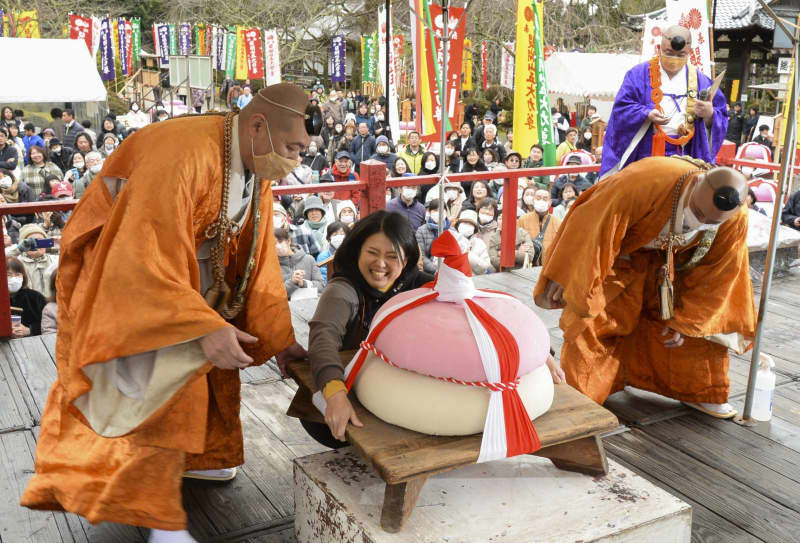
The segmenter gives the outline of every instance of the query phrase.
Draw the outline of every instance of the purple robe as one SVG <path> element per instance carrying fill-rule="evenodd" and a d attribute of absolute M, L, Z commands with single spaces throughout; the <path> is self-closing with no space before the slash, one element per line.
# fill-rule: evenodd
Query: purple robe
<path fill-rule="evenodd" d="M 600 176 L 618 164 L 635 135 L 645 121 L 650 111 L 655 107 L 651 99 L 651 90 L 648 61 L 632 67 L 627 73 L 615 99 L 603 146 Z M 711 125 L 711 149 L 709 145 L 707 128 L 703 120 L 697 119 L 694 124 L 695 134 L 682 149 L 666 141 L 665 155 L 684 154 L 713 164 L 725 136 L 728 123 L 726 99 L 719 89 L 713 99 L 714 112 Z M 639 159 L 651 156 L 652 152 L 653 126 L 651 125 L 646 132 L 621 169 Z M 713 82 L 698 69 L 698 91 L 709 88 Z M 688 80 L 688 70 L 684 67 L 684 73 Z"/>

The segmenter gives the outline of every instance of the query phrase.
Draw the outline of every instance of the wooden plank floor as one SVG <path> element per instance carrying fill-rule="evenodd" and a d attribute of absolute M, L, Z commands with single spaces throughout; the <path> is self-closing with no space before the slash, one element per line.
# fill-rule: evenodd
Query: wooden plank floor
<path fill-rule="evenodd" d="M 796 333 L 800 312 L 800 278 L 790 277 L 774 282 L 763 349 L 776 359 L 778 378 L 773 421 L 749 428 L 703 416 L 673 400 L 631 389 L 613 395 L 606 404 L 626 426 L 604 440 L 610 456 L 693 506 L 693 541 L 746 542 L 754 541 L 779 542 L 800 541 L 800 334 Z M 246 462 L 235 481 L 224 485 L 190 481 L 183 486 L 191 533 L 202 542 L 293 543 L 292 459 L 325 450 L 305 434 L 297 421 L 284 415 L 296 387 L 289 381 L 282 381 L 273 363 L 242 371 L 242 420 L 245 438 Z M 55 336 L 46 336 L 0 343 L 0 543 L 29 542 L 33 543 L 146 542 L 146 530 L 111 524 L 93 525 L 72 514 L 27 511 L 16 504 L 32 472 L 38 426 L 50 384 L 55 377 Z M 532 305 L 531 291 L 540 270 L 530 269 L 476 278 L 478 287 L 508 291 L 530 307 L 544 320 L 557 353 L 562 342 L 558 311 L 544 311 Z M 750 358 L 733 356 L 730 369 L 732 402 L 741 410 Z M 307 343 L 308 324 L 317 303 L 312 299 L 293 303 L 293 322 L 299 342 Z"/>

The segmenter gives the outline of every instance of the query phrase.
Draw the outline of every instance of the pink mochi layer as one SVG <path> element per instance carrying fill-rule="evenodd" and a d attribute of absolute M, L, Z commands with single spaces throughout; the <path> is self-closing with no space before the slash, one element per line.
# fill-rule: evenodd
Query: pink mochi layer
<path fill-rule="evenodd" d="M 486 379 L 477 344 L 466 316 L 465 307 L 456 303 L 432 301 L 407 311 L 394 319 L 381 333 L 374 345 L 394 364 L 401 368 L 436 377 L 448 377 L 471 381 L 482 381 Z M 520 354 L 519 376 L 524 375 L 545 364 L 550 347 L 550 339 L 545 325 L 534 312 L 517 300 L 509 296 L 501 298 L 487 298 L 475 297 L 473 301 L 506 327 L 517 341 Z M 398 304 L 429 289 L 417 289 L 396 295 L 379 310 L 373 322 L 377 322 L 379 317 L 394 309 Z"/>

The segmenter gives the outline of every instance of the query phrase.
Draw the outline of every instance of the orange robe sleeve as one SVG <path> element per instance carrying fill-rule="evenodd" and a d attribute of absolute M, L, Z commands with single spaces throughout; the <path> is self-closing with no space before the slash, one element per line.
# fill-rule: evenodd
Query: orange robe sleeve
<path fill-rule="evenodd" d="M 718 334 L 738 333 L 747 338 L 753 338 L 755 334 L 756 318 L 752 285 L 749 273 L 749 255 L 746 241 L 747 229 L 747 211 L 743 207 L 736 216 L 721 226 L 709 251 L 694 269 L 679 273 L 675 288 L 676 297 L 675 316 L 667 325 L 687 336 L 702 337 Z"/>

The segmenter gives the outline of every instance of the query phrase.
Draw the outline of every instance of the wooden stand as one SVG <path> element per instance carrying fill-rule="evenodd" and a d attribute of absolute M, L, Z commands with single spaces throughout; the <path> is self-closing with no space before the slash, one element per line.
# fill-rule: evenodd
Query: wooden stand
<path fill-rule="evenodd" d="M 403 528 L 413 510 L 420 492 L 428 477 L 476 462 L 479 456 L 482 434 L 452 437 L 426 435 L 386 423 L 367 410 L 351 395 L 350 400 L 359 418 L 364 424 L 363 429 L 348 424 L 346 437 L 357 453 L 374 468 L 386 485 L 380 525 L 387 532 L 398 532 Z M 618 420 L 614 415 L 568 385 L 556 385 L 553 404 L 549 411 L 534 421 L 542 446 L 534 455 L 548 458 L 560 469 L 594 475 L 608 474 L 608 463 L 599 435 L 618 427 Z M 311 403 L 311 395 L 315 389 L 308 362 L 298 361 L 288 364 L 288 373 L 298 383 L 299 389 L 287 413 L 291 416 L 317 422 L 324 422 L 324 418 Z M 353 352 L 342 353 L 342 359 L 345 364 L 352 358 Z"/>

